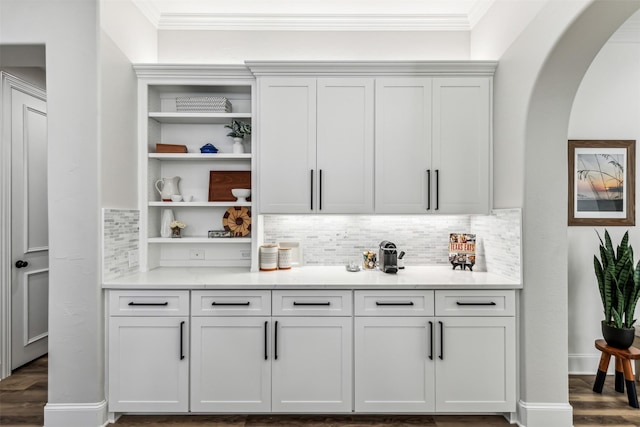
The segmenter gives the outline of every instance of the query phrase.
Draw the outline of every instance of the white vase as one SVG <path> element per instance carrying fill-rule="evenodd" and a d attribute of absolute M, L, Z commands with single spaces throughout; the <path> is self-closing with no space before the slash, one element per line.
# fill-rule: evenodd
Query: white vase
<path fill-rule="evenodd" d="M 242 142 L 243 142 L 243 138 L 233 138 L 234 142 L 233 147 L 233 153 L 235 154 L 239 154 L 244 153 L 244 148 Z"/>
<path fill-rule="evenodd" d="M 164 209 L 162 215 L 160 234 L 162 238 L 167 238 L 171 237 L 172 231 L 170 225 L 175 219 L 172 209 Z"/>

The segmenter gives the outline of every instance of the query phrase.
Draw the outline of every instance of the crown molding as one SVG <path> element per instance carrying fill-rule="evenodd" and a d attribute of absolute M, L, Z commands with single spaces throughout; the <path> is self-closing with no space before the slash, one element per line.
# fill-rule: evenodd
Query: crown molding
<path fill-rule="evenodd" d="M 256 77 L 271 76 L 406 76 L 491 76 L 495 73 L 498 63 L 497 61 L 245 61 L 246 65 Z"/>
<path fill-rule="evenodd" d="M 158 30 L 208 30 L 241 31 L 469 31 L 471 28 L 467 14 L 312 14 L 244 13 L 202 14 L 172 13 L 161 15 L 157 26 Z"/>
<path fill-rule="evenodd" d="M 472 8 L 469 10 L 468 17 L 469 25 L 472 30 L 475 26 L 482 18 L 493 5 L 496 0 L 480 0 L 473 4 Z"/>
<path fill-rule="evenodd" d="M 161 16 L 161 12 L 155 3 L 151 1 L 147 0 L 132 0 L 133 3 L 140 11 L 157 29 L 160 22 Z"/>
<path fill-rule="evenodd" d="M 134 64 L 133 68 L 139 78 L 149 79 L 178 78 L 185 80 L 199 81 L 203 81 L 214 78 L 216 79 L 253 80 L 254 76 L 245 65 L 213 64 Z"/>

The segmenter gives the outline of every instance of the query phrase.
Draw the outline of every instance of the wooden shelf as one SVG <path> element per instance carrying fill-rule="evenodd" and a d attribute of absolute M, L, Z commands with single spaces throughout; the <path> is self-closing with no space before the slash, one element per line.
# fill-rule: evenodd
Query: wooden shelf
<path fill-rule="evenodd" d="M 205 160 L 203 161 L 220 160 L 250 160 L 252 156 L 251 153 L 236 154 L 230 153 L 214 153 L 210 154 L 194 153 L 149 153 L 148 155 L 150 159 L 152 159 L 182 161 L 198 161 Z"/>
<path fill-rule="evenodd" d="M 242 206 L 251 207 L 251 202 L 169 202 L 155 201 L 153 202 L 149 202 L 149 207 L 177 207 L 175 208 L 184 207 L 225 207 Z"/>
<path fill-rule="evenodd" d="M 218 238 L 194 237 L 170 238 L 155 237 L 147 239 L 148 243 L 177 244 L 191 244 L 195 243 L 214 244 L 224 244 L 247 243 L 251 243 L 251 238 L 249 237 Z"/>
<path fill-rule="evenodd" d="M 234 119 L 250 119 L 253 115 L 250 113 L 218 113 L 196 112 L 150 112 L 148 117 L 161 123 L 176 124 L 229 124 Z"/>

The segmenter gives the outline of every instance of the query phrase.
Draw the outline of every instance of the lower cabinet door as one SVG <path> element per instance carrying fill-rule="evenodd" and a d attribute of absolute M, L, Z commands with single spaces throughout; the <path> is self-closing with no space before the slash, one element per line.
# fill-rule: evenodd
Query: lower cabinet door
<path fill-rule="evenodd" d="M 436 400 L 436 412 L 514 412 L 516 408 L 515 396 L 516 378 L 515 359 L 516 346 L 515 339 L 515 317 L 441 317 L 436 319 L 437 343 L 436 381 L 437 385 Z"/>
<path fill-rule="evenodd" d="M 352 412 L 352 317 L 291 317 L 273 317 L 272 400 L 272 412 Z"/>
<path fill-rule="evenodd" d="M 355 412 L 433 412 L 435 408 L 434 404 L 435 388 L 434 378 L 435 352 L 433 318 L 419 317 L 355 317 Z"/>
<path fill-rule="evenodd" d="M 191 412 L 269 412 L 271 408 L 271 381 L 270 376 L 271 356 L 268 350 L 270 322 L 270 317 L 192 317 Z"/>
<path fill-rule="evenodd" d="M 187 317 L 109 317 L 109 412 L 188 412 L 189 350 L 189 325 Z"/>

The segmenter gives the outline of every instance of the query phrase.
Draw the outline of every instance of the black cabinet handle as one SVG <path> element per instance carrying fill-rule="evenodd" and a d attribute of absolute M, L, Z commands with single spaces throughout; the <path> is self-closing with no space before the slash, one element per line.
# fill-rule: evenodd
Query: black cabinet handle
<path fill-rule="evenodd" d="M 376 301 L 376 306 L 412 306 L 415 304 L 411 301 L 407 302 L 384 302 Z"/>
<path fill-rule="evenodd" d="M 430 339 L 430 343 L 429 356 L 428 356 L 430 360 L 433 360 L 433 348 L 434 344 L 433 339 L 433 323 L 432 321 L 428 321 L 429 325 Z"/>
<path fill-rule="evenodd" d="M 268 360 L 268 344 L 267 346 L 268 340 L 268 333 L 267 329 L 268 321 L 265 321 L 264 324 L 264 360 Z"/>
<path fill-rule="evenodd" d="M 215 301 L 210 305 L 215 306 L 249 306 L 250 304 L 250 302 L 249 301 L 245 302 L 227 302 L 229 303 L 221 302 L 215 302 Z"/>
<path fill-rule="evenodd" d="M 325 302 L 298 302 L 294 301 L 293 304 L 295 306 L 330 306 L 330 302 L 329 301 Z"/>
<path fill-rule="evenodd" d="M 443 360 L 443 348 L 444 344 L 443 333 L 443 322 L 439 321 L 440 329 L 440 352 L 439 359 Z"/>
<path fill-rule="evenodd" d="M 459 306 L 494 306 L 497 304 L 496 303 L 492 301 L 490 302 L 462 302 L 458 301 L 455 303 Z"/>
<path fill-rule="evenodd" d="M 180 360 L 182 360 L 185 358 L 184 351 L 184 342 L 183 344 L 184 338 L 184 327 L 185 321 L 181 321 L 180 326 Z"/>
<path fill-rule="evenodd" d="M 436 203 L 435 210 L 438 210 L 439 208 L 439 170 L 435 170 L 436 178 Z"/>
<path fill-rule="evenodd" d="M 319 181 L 319 189 L 318 193 L 319 197 L 319 210 L 322 210 L 322 198 L 323 194 L 322 189 L 322 184 L 323 180 L 322 177 L 322 169 L 320 169 L 319 172 L 318 183 Z"/>
<path fill-rule="evenodd" d="M 18 268 L 24 268 L 28 266 L 29 265 L 28 261 L 18 260 L 17 262 L 16 260 L 15 266 Z"/>
<path fill-rule="evenodd" d="M 128 305 L 131 306 L 168 306 L 168 302 L 156 303 L 143 303 L 129 302 Z"/>
<path fill-rule="evenodd" d="M 313 211 L 313 196 L 314 178 L 314 171 L 312 168 L 310 171 L 310 210 Z"/>
<path fill-rule="evenodd" d="M 278 321 L 275 321 L 274 330 L 274 359 L 277 360 L 278 358 Z"/>
<path fill-rule="evenodd" d="M 431 208 L 431 202 L 430 204 L 431 196 L 431 170 L 427 168 L 427 210 L 430 210 Z"/>

